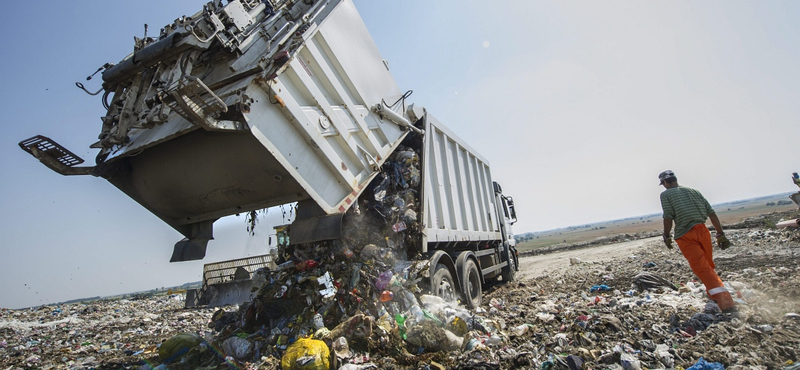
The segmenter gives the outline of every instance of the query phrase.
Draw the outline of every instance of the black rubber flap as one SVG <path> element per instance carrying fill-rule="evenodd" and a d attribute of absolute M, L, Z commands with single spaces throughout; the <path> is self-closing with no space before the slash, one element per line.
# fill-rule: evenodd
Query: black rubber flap
<path fill-rule="evenodd" d="M 292 224 L 290 230 L 290 239 L 292 244 L 300 244 L 320 241 L 325 240 L 331 240 L 340 238 L 342 234 L 342 219 L 344 214 L 335 214 L 329 215 L 312 217 L 300 220 L 295 220 Z"/>
<path fill-rule="evenodd" d="M 169 262 L 178 262 L 196 260 L 201 260 L 205 257 L 208 240 L 206 239 L 187 239 L 185 238 L 175 244 L 173 254 Z"/>

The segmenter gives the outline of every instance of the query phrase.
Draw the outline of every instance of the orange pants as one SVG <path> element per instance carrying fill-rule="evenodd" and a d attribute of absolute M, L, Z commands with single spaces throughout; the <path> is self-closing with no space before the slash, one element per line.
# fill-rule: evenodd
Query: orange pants
<path fill-rule="evenodd" d="M 715 265 L 712 258 L 712 243 L 710 233 L 707 227 L 703 224 L 696 225 L 688 232 L 676 240 L 677 243 L 682 253 L 687 260 L 692 270 L 705 286 L 707 292 L 711 299 L 717 303 L 722 311 L 735 306 L 732 297 L 725 287 L 722 281 L 715 271 Z"/>

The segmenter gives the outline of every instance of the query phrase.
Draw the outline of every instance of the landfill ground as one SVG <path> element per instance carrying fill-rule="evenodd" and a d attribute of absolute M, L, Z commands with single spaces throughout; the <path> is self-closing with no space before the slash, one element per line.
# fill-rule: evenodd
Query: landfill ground
<path fill-rule="evenodd" d="M 650 235 L 620 235 L 605 239 L 611 244 L 561 247 L 546 254 L 520 258 L 520 269 L 515 282 L 487 286 L 480 309 L 470 310 L 469 332 L 464 333 L 447 325 L 446 314 L 429 313 L 439 320 L 428 320 L 416 327 L 443 326 L 448 328 L 447 338 L 456 330 L 460 342 L 456 348 L 430 350 L 433 344 L 397 340 L 397 330 L 388 330 L 389 341 L 359 352 L 354 339 L 364 327 L 338 333 L 352 341 L 350 351 L 339 351 L 331 346 L 330 369 L 649 369 L 664 368 L 687 369 L 701 360 L 720 363 L 725 369 L 796 369 L 800 357 L 800 230 L 766 228 L 779 219 L 796 217 L 797 211 L 751 218 L 725 231 L 734 246 L 726 250 L 714 250 L 716 269 L 735 296 L 740 312 L 739 318 L 724 317 L 708 299 L 677 248 L 670 250 Z M 142 369 L 159 368 L 180 369 L 279 369 L 283 352 L 265 348 L 239 356 L 234 338 L 241 344 L 255 342 L 252 333 L 214 331 L 220 315 L 211 320 L 217 308 L 185 308 L 182 294 L 134 300 L 101 301 L 84 304 L 54 305 L 18 310 L 0 309 L 0 369 Z M 182 331 L 205 336 L 204 343 L 168 365 L 163 365 L 158 346 Z M 292 364 L 293 369 L 320 369 L 320 362 L 306 365 Z M 228 306 L 223 310 L 234 319 L 240 307 Z"/>

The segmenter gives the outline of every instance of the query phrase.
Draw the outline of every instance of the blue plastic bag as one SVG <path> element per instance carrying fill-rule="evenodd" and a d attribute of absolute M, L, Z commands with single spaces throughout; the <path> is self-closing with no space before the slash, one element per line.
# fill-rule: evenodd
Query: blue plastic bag
<path fill-rule="evenodd" d="M 687 370 L 725 370 L 725 367 L 721 363 L 715 362 L 711 363 L 706 361 L 701 357 L 697 363 L 686 369 Z"/>
<path fill-rule="evenodd" d="M 603 291 L 610 291 L 611 289 L 610 287 L 604 284 L 600 285 L 595 285 L 590 288 L 590 292 Z"/>

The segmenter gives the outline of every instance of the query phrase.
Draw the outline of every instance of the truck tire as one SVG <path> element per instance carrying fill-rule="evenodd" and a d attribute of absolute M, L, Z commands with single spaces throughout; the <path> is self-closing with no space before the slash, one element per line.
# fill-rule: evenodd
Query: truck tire
<path fill-rule="evenodd" d="M 466 306 L 472 309 L 479 307 L 482 299 L 482 290 L 481 275 L 480 271 L 475 263 L 473 259 L 468 259 L 463 266 L 463 280 L 462 284 L 465 301 Z"/>
<path fill-rule="evenodd" d="M 515 255 L 516 253 L 510 248 L 507 254 L 508 261 L 508 265 L 502 269 L 502 279 L 504 283 L 511 282 L 515 280 L 515 274 L 518 268 L 517 268 Z"/>
<path fill-rule="evenodd" d="M 437 264 L 435 271 L 431 279 L 431 293 L 442 298 L 448 302 L 454 302 L 458 299 L 457 291 L 457 287 L 450 271 L 444 264 Z"/>

